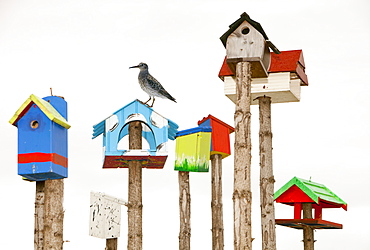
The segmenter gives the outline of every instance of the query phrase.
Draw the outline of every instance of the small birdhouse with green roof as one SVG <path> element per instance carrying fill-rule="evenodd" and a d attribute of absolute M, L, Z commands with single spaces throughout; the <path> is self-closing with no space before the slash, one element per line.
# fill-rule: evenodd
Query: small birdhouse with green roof
<path fill-rule="evenodd" d="M 211 133 L 212 129 L 210 127 L 200 126 L 193 128 L 189 129 L 180 131 L 176 134 L 176 149 L 175 170 L 179 171 L 194 172 L 208 172 L 209 170 L 210 153 L 211 141 Z"/>
<path fill-rule="evenodd" d="M 212 129 L 211 138 L 211 146 L 210 151 L 211 149 L 210 155 L 219 154 L 221 154 L 223 159 L 231 154 L 230 145 L 230 137 L 229 135 L 234 132 L 234 128 L 226 123 L 211 115 L 208 115 L 208 116 L 199 121 L 198 120 L 198 125 L 202 127 L 209 127 Z"/>
<path fill-rule="evenodd" d="M 323 208 L 342 208 L 347 211 L 347 203 L 340 198 L 324 185 L 314 182 L 294 177 L 274 194 L 275 202 L 293 206 L 294 206 L 294 219 L 276 219 L 276 224 L 299 229 L 303 229 L 304 226 L 309 226 L 315 229 L 341 229 L 343 225 L 328 221 L 322 219 L 322 212 Z M 309 203 L 315 211 L 313 218 L 302 218 L 302 207 L 304 203 Z"/>
<path fill-rule="evenodd" d="M 42 99 L 32 94 L 21 106 L 16 112 L 9 122 L 18 128 L 18 174 L 29 180 L 36 181 L 41 181 L 51 179 L 59 179 L 68 177 L 68 159 L 67 136 L 67 131 L 70 127 L 67 121 L 67 103 L 63 98 L 56 96 L 49 96 Z"/>
<path fill-rule="evenodd" d="M 252 63 L 251 64 L 252 77 L 256 78 L 261 77 L 267 77 L 270 60 L 269 47 L 276 53 L 279 54 L 280 52 L 269 40 L 261 25 L 257 22 L 251 19 L 248 14 L 244 12 L 238 20 L 237 20 L 229 26 L 229 30 L 224 33 L 220 38 L 226 49 L 227 62 L 231 69 L 235 72 L 235 66 L 237 62 L 247 61 Z"/>

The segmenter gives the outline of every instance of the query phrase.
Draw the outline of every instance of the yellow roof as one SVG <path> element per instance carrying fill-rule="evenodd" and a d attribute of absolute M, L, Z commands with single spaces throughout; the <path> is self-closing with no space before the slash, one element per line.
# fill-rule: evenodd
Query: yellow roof
<path fill-rule="evenodd" d="M 33 103 L 37 105 L 44 114 L 52 121 L 58 124 L 67 129 L 71 127 L 63 116 L 48 102 L 32 94 L 21 106 L 15 113 L 14 116 L 10 119 L 9 123 L 10 123 L 15 126 L 16 122 L 27 112 L 32 105 Z"/>

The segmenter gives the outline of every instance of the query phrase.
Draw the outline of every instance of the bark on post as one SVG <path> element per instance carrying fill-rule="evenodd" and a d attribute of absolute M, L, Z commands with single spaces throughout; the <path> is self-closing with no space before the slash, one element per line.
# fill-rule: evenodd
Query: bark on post
<path fill-rule="evenodd" d="M 118 248 L 118 239 L 116 238 L 112 238 L 110 239 L 106 239 L 106 246 L 105 250 L 117 250 Z"/>
<path fill-rule="evenodd" d="M 189 172 L 180 171 L 178 172 L 179 190 L 179 199 L 180 221 L 179 244 L 179 250 L 190 250 L 190 245 L 191 229 L 190 218 L 191 212 L 190 208 L 191 200 L 190 195 Z"/>
<path fill-rule="evenodd" d="M 305 226 L 303 229 L 303 233 L 304 239 L 303 238 L 304 246 L 304 250 L 314 250 L 314 233 L 313 229 L 309 226 Z M 312 219 L 312 203 L 302 203 L 303 217 L 303 219 Z"/>
<path fill-rule="evenodd" d="M 259 145 L 260 153 L 260 200 L 261 212 L 262 246 L 262 250 L 276 250 L 275 218 L 274 199 L 274 183 L 272 153 L 272 141 L 271 118 L 271 97 L 258 97 L 259 105 L 259 112 L 260 126 L 259 139 L 260 147 Z"/>
<path fill-rule="evenodd" d="M 37 250 L 43 250 L 44 248 L 44 204 L 45 192 L 44 194 L 45 181 L 37 181 L 36 184 L 35 205 L 34 226 L 34 249 Z"/>
<path fill-rule="evenodd" d="M 251 141 L 250 122 L 251 115 L 250 111 L 251 97 L 251 66 L 250 62 L 238 62 L 236 66 L 236 96 L 237 96 L 235 113 L 234 116 L 235 127 L 234 162 L 234 191 L 233 195 L 234 217 L 234 250 L 252 250 L 251 209 L 252 196 L 251 187 Z"/>
<path fill-rule="evenodd" d="M 142 200 L 142 166 L 140 161 L 130 161 L 128 168 L 129 175 L 128 194 L 128 250 L 142 250 L 142 207 L 143 209 Z M 137 121 L 129 123 L 129 149 L 142 149 L 142 127 L 141 122 Z"/>
<path fill-rule="evenodd" d="M 223 214 L 222 191 L 222 154 L 215 154 L 211 156 L 211 172 L 212 194 L 211 208 L 212 210 L 212 250 L 224 250 L 224 237 L 223 218 Z"/>
<path fill-rule="evenodd" d="M 64 212 L 63 207 L 64 185 L 64 179 L 55 179 L 53 180 L 46 180 L 45 182 L 44 191 L 45 195 L 44 202 L 44 249 L 48 249 L 59 250 L 63 249 L 63 226 Z"/>

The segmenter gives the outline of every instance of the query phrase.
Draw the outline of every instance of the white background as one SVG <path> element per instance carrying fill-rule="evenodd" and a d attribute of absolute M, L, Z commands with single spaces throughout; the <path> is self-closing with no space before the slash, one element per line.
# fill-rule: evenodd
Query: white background
<path fill-rule="evenodd" d="M 324 184 L 348 203 L 348 210 L 330 209 L 324 211 L 323 219 L 343 224 L 343 230 L 317 230 L 315 249 L 347 249 L 370 250 L 369 235 L 370 188 L 369 75 L 370 4 L 367 0 L 259 1 L 191 1 L 64 0 L 0 0 L 0 7 L 0 146 L 1 164 L 0 189 L 1 201 L 0 212 L 1 220 L 0 249 L 33 249 L 33 228 L 35 183 L 23 181 L 17 174 L 17 129 L 7 122 L 21 105 L 32 93 L 42 98 L 49 95 L 51 86 L 55 95 L 64 96 L 68 104 L 69 122 L 72 126 L 69 131 L 69 178 L 65 180 L 65 207 L 64 238 L 70 242 L 64 244 L 64 249 L 104 249 L 106 241 L 88 236 L 89 208 L 89 196 L 91 189 L 127 200 L 127 169 L 102 170 L 102 138 L 91 139 L 93 126 L 115 111 L 137 98 L 144 101 L 148 98 L 137 83 L 138 69 L 127 69 L 141 61 L 148 63 L 150 71 L 177 100 L 177 104 L 167 100 L 157 99 L 154 108 L 158 113 L 176 122 L 180 130 L 196 127 L 197 121 L 210 114 L 233 126 L 234 105 L 223 93 L 223 82 L 217 77 L 225 55 L 225 50 L 219 38 L 244 11 L 261 24 L 271 41 L 281 50 L 302 49 L 310 86 L 302 88 L 302 98 L 300 103 L 274 104 L 272 108 L 275 190 L 279 188 L 295 176 Z M 169 156 L 164 170 L 143 170 L 143 192 L 144 214 L 143 221 L 144 249 L 178 249 L 179 214 L 177 172 L 173 171 L 175 141 L 169 142 Z M 210 173 L 191 173 L 192 249 L 211 249 Z M 252 106 L 252 144 L 253 225 L 253 249 L 261 249 L 259 193 L 258 108 Z M 223 188 L 225 249 L 233 249 L 233 220 L 232 203 L 233 181 L 233 156 L 223 160 Z M 302 231 L 277 226 L 277 243 L 279 249 L 290 250 L 303 249 Z M 276 218 L 293 218 L 293 208 L 276 204 Z M 119 249 L 127 249 L 126 214 L 122 213 L 122 235 L 119 239 Z"/>

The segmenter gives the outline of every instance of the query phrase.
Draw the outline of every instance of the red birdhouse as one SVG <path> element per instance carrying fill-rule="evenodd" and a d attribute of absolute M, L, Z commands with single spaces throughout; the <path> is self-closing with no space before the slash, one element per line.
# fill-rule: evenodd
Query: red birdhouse
<path fill-rule="evenodd" d="M 210 127 L 212 128 L 211 139 L 211 155 L 216 154 L 221 154 L 223 159 L 231 154 L 230 145 L 230 141 L 229 134 L 233 133 L 235 129 L 222 121 L 211 115 L 208 115 L 208 116 L 199 121 L 198 120 L 198 125 L 201 126 L 206 127 Z"/>
<path fill-rule="evenodd" d="M 274 194 L 275 201 L 278 203 L 282 203 L 287 205 L 294 206 L 294 219 L 276 219 L 276 224 L 289 227 L 301 229 L 305 226 L 309 226 L 315 229 L 341 229 L 343 225 L 333 222 L 322 220 L 322 208 L 342 208 L 347 211 L 347 204 L 324 185 L 310 181 L 294 177 Z M 315 211 L 314 218 L 302 218 L 301 216 L 303 203 L 310 203 Z"/>

